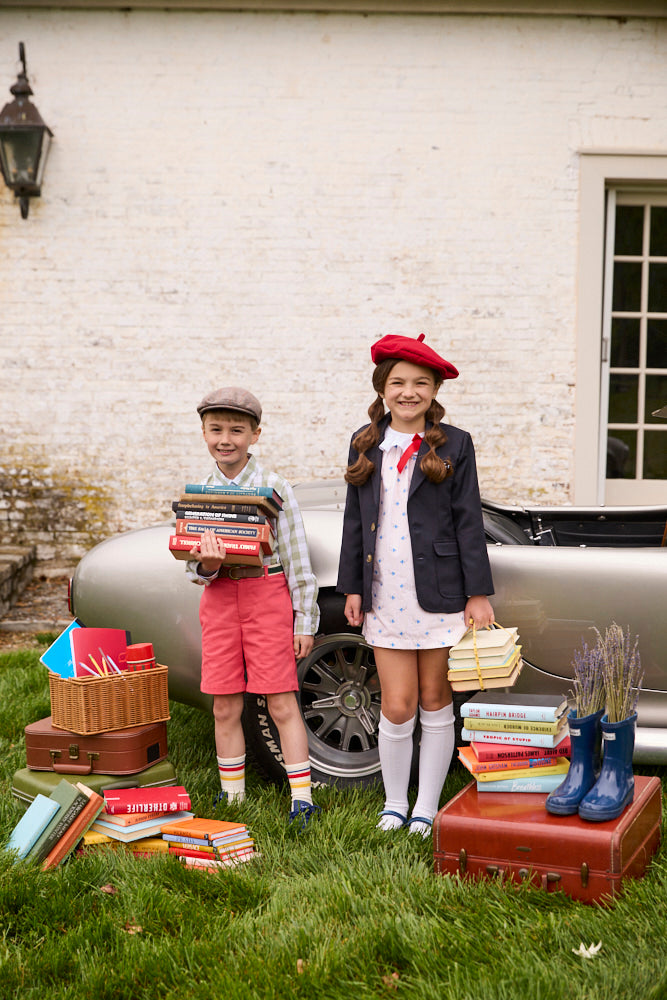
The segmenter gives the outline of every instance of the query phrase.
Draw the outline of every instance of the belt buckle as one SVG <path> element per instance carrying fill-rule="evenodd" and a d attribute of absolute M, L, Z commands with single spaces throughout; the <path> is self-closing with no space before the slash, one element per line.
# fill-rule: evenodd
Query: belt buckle
<path fill-rule="evenodd" d="M 233 565 L 228 567 L 228 575 L 230 579 L 237 581 L 244 577 L 235 574 L 242 572 L 244 568 L 242 565 Z"/>

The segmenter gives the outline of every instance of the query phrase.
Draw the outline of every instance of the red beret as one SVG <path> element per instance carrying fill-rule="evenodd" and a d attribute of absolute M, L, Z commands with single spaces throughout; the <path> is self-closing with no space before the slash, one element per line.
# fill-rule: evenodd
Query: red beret
<path fill-rule="evenodd" d="M 399 358 L 415 364 L 435 370 L 444 380 L 458 377 L 459 372 L 452 364 L 440 356 L 431 348 L 423 342 L 425 335 L 421 333 L 417 339 L 405 336 L 392 334 L 385 336 L 371 346 L 371 358 L 375 364 L 389 358 Z"/>

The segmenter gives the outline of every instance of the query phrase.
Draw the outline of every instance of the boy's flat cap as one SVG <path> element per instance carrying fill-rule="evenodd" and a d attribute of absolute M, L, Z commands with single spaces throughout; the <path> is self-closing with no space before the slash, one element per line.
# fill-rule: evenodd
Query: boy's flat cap
<path fill-rule="evenodd" d="M 205 412 L 212 410 L 227 410 L 236 411 L 252 417 L 259 423 L 261 422 L 262 409 L 258 400 L 253 394 L 246 390 L 238 387 L 224 387 L 209 392 L 201 401 L 197 407 L 197 411 L 201 418 Z"/>
<path fill-rule="evenodd" d="M 420 334 L 417 339 L 406 336 L 390 334 L 383 337 L 371 346 L 371 358 L 375 364 L 389 358 L 399 358 L 415 364 L 433 369 L 441 376 L 443 380 L 456 378 L 460 374 L 456 368 L 423 342 L 425 334 Z"/>

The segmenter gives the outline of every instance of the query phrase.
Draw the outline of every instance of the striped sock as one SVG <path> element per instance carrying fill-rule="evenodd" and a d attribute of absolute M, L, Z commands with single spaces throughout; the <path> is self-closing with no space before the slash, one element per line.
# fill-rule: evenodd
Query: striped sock
<path fill-rule="evenodd" d="M 290 786 L 292 802 L 299 801 L 312 804 L 311 775 L 310 760 L 294 765 L 284 764 Z"/>
<path fill-rule="evenodd" d="M 217 761 L 222 790 L 227 793 L 228 801 L 243 801 L 245 798 L 245 755 L 241 755 L 240 757 L 228 758 L 216 757 Z"/>

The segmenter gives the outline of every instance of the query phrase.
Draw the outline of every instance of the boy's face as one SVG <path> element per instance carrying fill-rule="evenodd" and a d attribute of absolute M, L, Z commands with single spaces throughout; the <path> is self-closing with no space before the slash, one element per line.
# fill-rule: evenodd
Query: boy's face
<path fill-rule="evenodd" d="M 250 418 L 232 411 L 213 411 L 204 414 L 202 432 L 209 451 L 220 470 L 227 478 L 232 479 L 244 468 L 248 460 L 248 449 L 257 442 L 262 428 L 253 428 Z"/>

